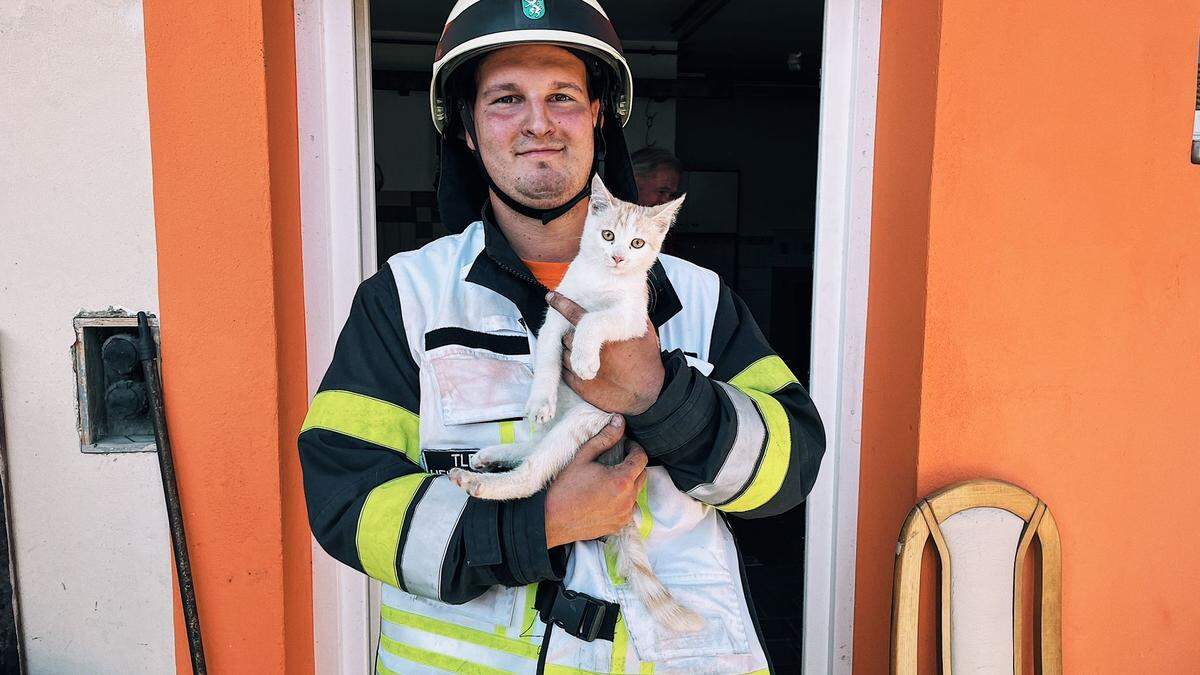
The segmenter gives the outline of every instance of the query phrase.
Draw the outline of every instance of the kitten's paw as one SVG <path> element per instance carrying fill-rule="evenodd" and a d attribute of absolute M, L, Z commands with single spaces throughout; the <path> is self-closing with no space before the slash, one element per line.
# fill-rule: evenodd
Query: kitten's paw
<path fill-rule="evenodd" d="M 599 350 L 581 349 L 577 348 L 572 350 L 571 355 L 571 367 L 577 376 L 584 380 L 592 380 L 596 375 L 600 367 L 600 357 Z"/>
<path fill-rule="evenodd" d="M 541 396 L 535 395 L 531 396 L 526 406 L 526 417 L 532 420 L 538 425 L 543 425 L 553 420 L 556 414 L 557 400 L 557 390 L 554 394 L 547 396 Z"/>
<path fill-rule="evenodd" d="M 449 471 L 447 475 L 450 481 L 464 490 L 470 495 L 476 497 L 480 497 L 483 486 L 481 475 L 461 468 L 454 468 Z"/>

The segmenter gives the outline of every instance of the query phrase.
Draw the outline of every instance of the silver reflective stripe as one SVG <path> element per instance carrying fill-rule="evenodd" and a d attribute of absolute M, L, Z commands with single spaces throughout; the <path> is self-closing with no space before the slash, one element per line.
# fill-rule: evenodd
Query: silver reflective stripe
<path fill-rule="evenodd" d="M 467 502 L 467 494 L 460 488 L 454 485 L 444 476 L 439 476 L 430 482 L 428 488 L 413 511 L 401 559 L 401 571 L 406 588 L 412 594 L 439 600 L 443 564 L 449 543 Z"/>
<path fill-rule="evenodd" d="M 733 405 L 737 424 L 735 437 L 720 469 L 712 482 L 698 485 L 687 492 L 689 496 L 710 504 L 721 504 L 734 498 L 749 482 L 758 463 L 766 442 L 766 430 L 765 425 L 752 399 L 734 387 L 723 382 L 714 382 L 723 389 Z"/>

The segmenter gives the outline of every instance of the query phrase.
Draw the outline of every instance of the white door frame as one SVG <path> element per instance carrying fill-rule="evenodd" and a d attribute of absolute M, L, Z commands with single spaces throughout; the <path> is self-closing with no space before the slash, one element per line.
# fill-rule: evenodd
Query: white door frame
<path fill-rule="evenodd" d="M 362 189 L 371 176 L 361 171 L 363 150 L 371 151 L 370 107 L 358 105 L 361 87 L 363 55 L 356 48 L 370 32 L 363 22 L 367 8 L 366 0 L 295 0 L 297 94 L 301 190 L 301 213 L 309 393 L 316 391 L 332 356 L 337 336 L 346 319 L 358 283 L 375 271 L 374 227 L 365 227 L 374 208 L 365 208 L 374 197 L 374 189 Z M 315 671 L 322 674 L 359 674 L 372 672 L 372 625 L 369 578 L 332 559 L 314 540 L 312 544 L 312 574 Z"/>
<path fill-rule="evenodd" d="M 869 271 L 874 144 L 881 9 L 881 0 L 826 0 L 823 44 L 814 273 L 813 324 L 811 358 L 811 392 L 825 425 L 829 445 L 818 480 L 806 503 L 804 669 L 806 673 L 850 673 L 852 662 L 854 598 L 862 406 Z"/>
<path fill-rule="evenodd" d="M 824 25 L 814 271 L 811 392 L 826 425 L 828 448 L 819 478 L 806 504 L 804 669 L 806 673 L 851 673 L 862 390 L 864 365 L 876 98 L 881 0 L 827 0 Z M 372 171 L 371 124 L 370 107 L 358 103 L 370 94 L 368 0 L 295 0 L 296 50 L 302 217 L 309 389 L 315 391 L 332 355 L 333 347 L 358 283 L 375 270 Z M 333 560 L 313 542 L 314 627 L 316 671 L 321 674 L 357 675 L 370 672 L 373 637 L 370 586 L 366 578 Z"/>

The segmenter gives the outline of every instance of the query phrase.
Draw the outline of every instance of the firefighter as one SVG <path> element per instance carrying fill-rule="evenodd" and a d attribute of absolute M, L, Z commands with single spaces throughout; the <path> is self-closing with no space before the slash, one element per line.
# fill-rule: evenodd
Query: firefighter
<path fill-rule="evenodd" d="M 460 0 L 451 11 L 435 55 L 430 97 L 434 123 L 441 136 L 438 207 L 452 235 L 393 257 L 361 285 L 298 440 L 309 516 L 315 538 L 332 557 L 382 582 L 378 673 L 690 672 L 755 673 L 769 670 L 737 547 L 725 519 L 776 515 L 799 505 L 815 481 L 826 440 L 812 400 L 785 363 L 769 347 L 745 306 L 714 273 L 664 254 L 649 274 L 652 330 L 643 338 L 605 346 L 600 373 L 587 383 L 565 375 L 582 398 L 616 415 L 545 490 L 525 499 L 497 503 L 470 498 L 443 475 L 483 446 L 530 441 L 535 431 L 521 419 L 532 376 L 530 357 L 548 306 L 576 322 L 583 312 L 567 298 L 548 293 L 577 250 L 593 175 L 600 174 L 617 198 L 636 202 L 636 186 L 621 129 L 632 107 L 632 78 L 614 29 L 596 0 Z M 614 532 L 635 512 L 655 571 L 677 599 L 706 618 L 700 632 L 679 635 L 658 627 L 618 573 L 599 538 Z M 626 436 L 637 444 L 613 467 L 592 460 Z"/>

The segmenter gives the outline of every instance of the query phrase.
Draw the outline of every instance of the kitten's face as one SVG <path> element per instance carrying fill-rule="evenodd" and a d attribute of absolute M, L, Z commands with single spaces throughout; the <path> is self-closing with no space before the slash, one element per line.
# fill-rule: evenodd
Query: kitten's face
<path fill-rule="evenodd" d="M 610 268 L 617 274 L 646 273 L 656 260 L 666 234 L 684 201 L 685 195 L 663 205 L 645 207 L 615 199 L 597 175 L 592 181 L 592 193 L 580 247 L 580 255 L 586 255 L 593 261 Z"/>

